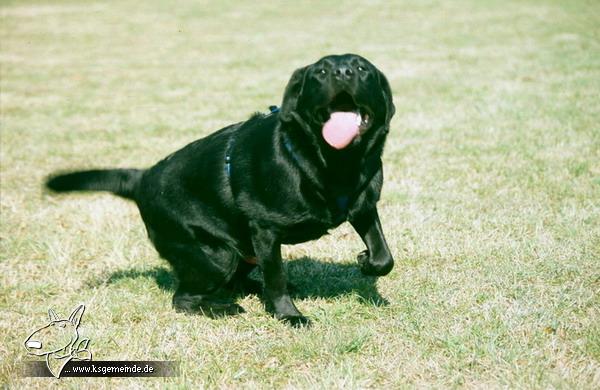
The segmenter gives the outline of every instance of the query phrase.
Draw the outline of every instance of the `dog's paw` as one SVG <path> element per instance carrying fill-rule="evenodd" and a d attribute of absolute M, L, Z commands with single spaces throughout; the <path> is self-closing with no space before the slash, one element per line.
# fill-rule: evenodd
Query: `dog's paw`
<path fill-rule="evenodd" d="M 311 322 L 307 317 L 300 315 L 289 315 L 278 318 L 283 322 L 295 328 L 300 328 L 309 327 L 311 326 Z"/>
<path fill-rule="evenodd" d="M 369 251 L 367 250 L 363 250 L 365 251 L 360 252 L 357 257 L 357 261 L 361 268 L 363 267 L 365 263 L 368 263 L 369 255 Z"/>
<path fill-rule="evenodd" d="M 217 318 L 236 315 L 244 313 L 245 311 L 240 305 L 233 303 L 226 304 L 211 304 L 210 306 L 202 308 L 204 314 L 212 318 Z"/>
<path fill-rule="evenodd" d="M 382 261 L 372 261 L 369 251 L 365 250 L 358 255 L 357 260 L 360 266 L 361 274 L 368 276 L 383 276 L 388 274 L 392 270 L 394 263 L 392 258 L 385 259 Z"/>
<path fill-rule="evenodd" d="M 188 314 L 201 314 L 212 318 L 216 318 L 244 313 L 245 311 L 240 305 L 231 302 L 208 299 L 204 296 L 200 295 L 196 295 L 182 294 L 173 298 L 173 306 L 176 312 Z"/>

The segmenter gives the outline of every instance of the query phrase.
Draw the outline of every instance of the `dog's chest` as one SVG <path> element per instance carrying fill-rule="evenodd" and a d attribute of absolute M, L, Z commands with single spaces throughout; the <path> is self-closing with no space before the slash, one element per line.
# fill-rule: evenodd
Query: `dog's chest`
<path fill-rule="evenodd" d="M 318 206 L 309 208 L 311 211 L 301 216 L 297 215 L 294 221 L 281 228 L 286 245 L 304 242 L 317 239 L 328 233 L 329 230 L 334 228 L 347 220 L 349 207 L 350 197 L 344 196 L 319 202 Z"/>

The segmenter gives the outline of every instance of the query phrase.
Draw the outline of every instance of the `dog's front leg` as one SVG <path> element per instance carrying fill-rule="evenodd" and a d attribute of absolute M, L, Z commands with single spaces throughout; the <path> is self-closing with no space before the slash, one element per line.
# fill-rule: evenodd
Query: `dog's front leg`
<path fill-rule="evenodd" d="M 382 276 L 387 274 L 393 269 L 394 261 L 385 239 L 380 222 L 377 210 L 373 210 L 362 214 L 350 221 L 353 226 L 367 247 L 366 251 L 360 253 L 358 257 L 358 261 L 361 266 L 361 272 L 366 275 L 377 276 Z"/>
<path fill-rule="evenodd" d="M 301 314 L 295 306 L 287 290 L 287 278 L 286 271 L 283 266 L 281 256 L 281 244 L 277 233 L 271 230 L 262 227 L 257 224 L 251 224 L 252 241 L 254 249 L 258 259 L 258 264 L 262 268 L 264 280 L 264 296 L 267 309 L 272 312 L 277 319 L 287 322 L 294 326 L 301 326 L 309 324 L 309 320 Z"/>

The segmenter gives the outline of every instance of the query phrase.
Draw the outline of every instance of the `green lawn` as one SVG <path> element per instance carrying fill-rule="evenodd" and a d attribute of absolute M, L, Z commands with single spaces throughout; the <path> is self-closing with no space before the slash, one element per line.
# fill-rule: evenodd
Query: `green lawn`
<path fill-rule="evenodd" d="M 242 2 L 223 1 L 1 2 L 0 45 L 1 85 L 0 382 L 14 388 L 59 386 L 84 387 L 368 388 L 426 387 L 511 388 L 600 388 L 600 3 L 596 1 L 472 1 Z M 43 178 L 53 170 L 110 166 L 145 167 L 195 139 L 279 102 L 291 71 L 330 53 L 361 53 L 386 73 L 393 89 L 397 111 L 384 155 L 385 184 L 380 207 L 383 225 L 397 264 L 391 275 L 377 280 L 362 277 L 354 261 L 363 244 L 347 224 L 318 241 L 284 248 L 291 280 L 298 288 L 296 304 L 315 323 L 311 329 L 293 330 L 268 316 L 255 296 L 239 300 L 247 314 L 219 320 L 177 314 L 170 308 L 174 281 L 167 264 L 152 249 L 134 204 L 105 194 L 50 196 L 42 191 Z M 167 379 L 20 378 L 18 370 L 27 357 L 22 343 L 31 331 L 44 323 L 49 307 L 65 317 L 80 301 L 87 305 L 80 330 L 88 338 L 95 360 L 181 360 L 181 376 Z"/>

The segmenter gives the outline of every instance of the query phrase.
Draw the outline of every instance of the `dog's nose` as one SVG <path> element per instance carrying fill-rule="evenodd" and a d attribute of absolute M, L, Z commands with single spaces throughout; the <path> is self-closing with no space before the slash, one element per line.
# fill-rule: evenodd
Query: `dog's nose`
<path fill-rule="evenodd" d="M 349 67 L 344 65 L 340 65 L 334 72 L 336 78 L 341 78 L 348 79 L 352 78 L 354 74 L 353 70 Z"/>

